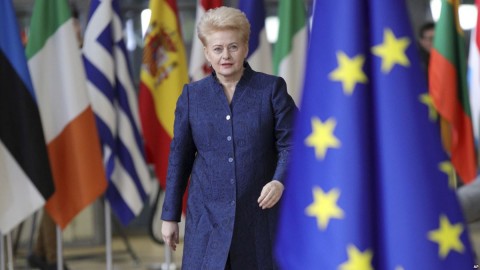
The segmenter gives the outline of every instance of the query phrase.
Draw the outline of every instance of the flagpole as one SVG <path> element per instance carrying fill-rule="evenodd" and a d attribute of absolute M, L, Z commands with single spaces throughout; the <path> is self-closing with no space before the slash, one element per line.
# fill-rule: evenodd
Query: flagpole
<path fill-rule="evenodd" d="M 164 247 L 165 253 L 165 261 L 162 265 L 161 269 L 164 270 L 175 270 L 177 269 L 175 263 L 171 262 L 173 261 L 173 254 L 171 248 L 167 245 L 165 243 Z"/>
<path fill-rule="evenodd" d="M 61 229 L 59 225 L 56 225 L 56 233 L 57 251 L 57 270 L 63 270 L 63 248 L 62 237 L 62 233 Z"/>
<path fill-rule="evenodd" d="M 107 199 L 104 199 L 104 203 L 105 221 L 105 230 L 106 244 L 105 242 L 106 250 L 106 270 L 112 270 L 112 239 L 111 218 L 111 209 L 109 203 Z"/>
<path fill-rule="evenodd" d="M 9 233 L 6 235 L 6 239 L 7 243 L 6 242 L 7 248 L 7 256 L 8 262 L 7 262 L 9 270 L 13 270 L 13 257 L 12 248 L 11 233 Z"/>
<path fill-rule="evenodd" d="M 2 231 L 0 231 L 0 270 L 5 270 L 5 266 L 4 249 L 4 237 Z"/>

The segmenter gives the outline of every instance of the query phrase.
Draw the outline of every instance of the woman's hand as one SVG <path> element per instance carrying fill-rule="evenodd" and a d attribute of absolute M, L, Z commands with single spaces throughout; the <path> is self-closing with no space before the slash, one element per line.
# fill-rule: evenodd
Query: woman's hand
<path fill-rule="evenodd" d="M 257 201 L 262 209 L 265 209 L 273 207 L 279 200 L 283 194 L 284 186 L 280 181 L 276 180 L 272 180 L 263 187 L 260 196 Z"/>
<path fill-rule="evenodd" d="M 172 221 L 163 221 L 162 224 L 162 228 L 161 230 L 163 239 L 166 245 L 170 246 L 174 252 L 176 250 L 176 246 L 179 242 L 179 229 L 178 222 Z"/>

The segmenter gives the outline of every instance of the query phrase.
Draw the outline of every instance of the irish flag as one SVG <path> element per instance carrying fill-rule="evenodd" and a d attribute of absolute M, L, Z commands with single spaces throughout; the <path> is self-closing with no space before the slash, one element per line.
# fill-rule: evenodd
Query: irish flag
<path fill-rule="evenodd" d="M 55 187 L 55 193 L 47 202 L 46 209 L 60 228 L 65 228 L 74 217 L 83 209 L 104 193 L 107 183 L 102 161 L 100 145 L 95 124 L 94 115 L 87 96 L 86 77 L 81 57 L 81 53 L 67 0 L 36 0 L 32 16 L 29 41 L 26 48 L 29 67 L 43 125 Z"/>
<path fill-rule="evenodd" d="M 461 179 L 465 183 L 469 183 L 477 176 L 477 167 L 474 142 L 468 91 L 466 76 L 466 58 L 464 34 L 460 27 L 458 19 L 458 10 L 459 0 L 442 0 L 442 6 L 440 18 L 436 25 L 434 42 L 434 46 L 431 52 L 429 68 L 429 83 L 430 87 L 429 91 L 435 106 L 440 114 L 450 124 L 451 138 L 451 161 Z"/>
<path fill-rule="evenodd" d="M 154 164 L 155 172 L 162 188 L 165 188 L 166 176 L 170 143 L 173 137 L 174 114 L 177 100 L 181 93 L 184 84 L 188 82 L 186 55 L 179 23 L 177 5 L 175 0 L 150 0 L 151 19 L 145 39 L 145 43 L 141 73 L 141 80 L 139 98 L 140 119 L 144 135 L 147 161 Z"/>
<path fill-rule="evenodd" d="M 287 84 L 287 88 L 289 93 L 293 98 L 298 107 L 300 104 L 300 99 L 303 86 L 303 81 L 305 65 L 305 59 L 307 48 L 308 34 L 305 8 L 303 0 L 293 0 L 289 1 L 279 1 L 279 10 L 278 14 L 279 20 L 279 33 L 277 42 L 274 48 L 273 68 L 274 74 L 283 77 Z"/>
<path fill-rule="evenodd" d="M 198 32 L 195 26 L 195 33 L 193 38 L 189 69 L 189 74 L 191 81 L 196 81 L 201 79 L 205 77 L 210 74 L 211 70 L 209 64 L 205 58 L 204 54 L 203 45 L 198 38 Z M 200 18 L 204 15 L 207 10 L 218 7 L 222 6 L 222 0 L 197 0 L 196 22 L 194 26 L 198 25 Z"/>

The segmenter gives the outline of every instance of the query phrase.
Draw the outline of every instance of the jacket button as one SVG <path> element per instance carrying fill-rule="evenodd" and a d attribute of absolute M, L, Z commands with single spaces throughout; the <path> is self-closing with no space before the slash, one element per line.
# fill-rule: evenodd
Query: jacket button
<path fill-rule="evenodd" d="M 234 179 L 230 179 L 230 183 L 233 184 L 234 184 Z"/>
<path fill-rule="evenodd" d="M 231 141 L 232 139 L 232 137 L 231 136 L 227 136 L 227 141 Z"/>
<path fill-rule="evenodd" d="M 228 114 L 226 117 L 226 120 L 230 120 L 231 118 L 230 114 L 229 116 Z"/>
<path fill-rule="evenodd" d="M 233 158 L 228 158 L 228 160 L 231 164 L 233 162 Z"/>

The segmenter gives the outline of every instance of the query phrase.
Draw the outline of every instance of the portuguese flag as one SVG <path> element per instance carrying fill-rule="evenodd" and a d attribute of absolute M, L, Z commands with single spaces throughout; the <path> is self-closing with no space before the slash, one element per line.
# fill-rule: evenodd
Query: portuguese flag
<path fill-rule="evenodd" d="M 449 124 L 451 135 L 450 150 L 452 163 L 461 179 L 465 183 L 469 183 L 476 177 L 477 173 L 476 159 L 470 108 L 466 76 L 466 50 L 464 36 L 459 24 L 458 17 L 458 10 L 459 0 L 442 0 L 442 8 L 440 17 L 435 29 L 434 47 L 432 48 L 429 69 L 429 83 L 430 87 L 429 91 L 435 106 L 440 114 Z"/>

